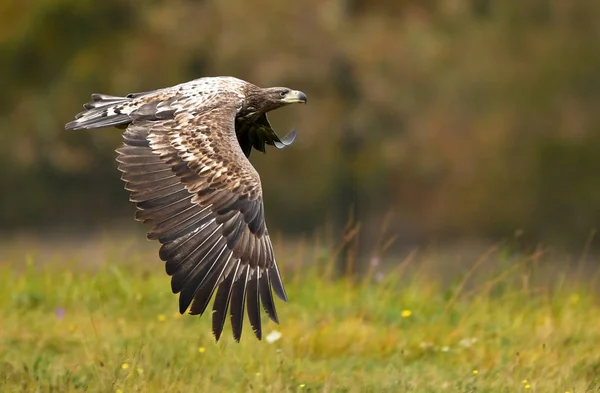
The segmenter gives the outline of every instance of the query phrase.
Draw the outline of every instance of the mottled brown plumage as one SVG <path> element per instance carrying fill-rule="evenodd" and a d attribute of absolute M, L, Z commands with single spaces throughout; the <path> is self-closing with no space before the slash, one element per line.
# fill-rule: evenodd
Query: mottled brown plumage
<path fill-rule="evenodd" d="M 219 340 L 229 308 L 234 339 L 240 341 L 245 305 L 254 334 L 261 340 L 260 302 L 272 321 L 278 322 L 271 289 L 281 300 L 287 300 L 264 219 L 263 199 L 259 175 L 248 160 L 252 148 L 265 152 L 265 143 L 281 148 L 293 143 L 295 131 L 280 139 L 269 124 L 266 113 L 287 104 L 307 101 L 304 93 L 284 88 L 261 88 L 233 77 L 203 78 L 168 88 L 120 97 L 95 94 L 73 121 L 66 125 L 66 129 L 87 129 L 114 126 L 127 129 L 123 132 L 124 145 L 117 150 L 120 171 L 137 209 L 136 219 L 149 224 L 148 238 L 158 240 L 162 245 L 158 254 L 165 263 L 166 271 L 172 277 L 171 284 L 174 293 L 179 293 L 179 307 L 181 314 L 189 309 L 191 314 L 203 314 L 215 290 L 216 294 L 213 306 L 213 334 Z"/>

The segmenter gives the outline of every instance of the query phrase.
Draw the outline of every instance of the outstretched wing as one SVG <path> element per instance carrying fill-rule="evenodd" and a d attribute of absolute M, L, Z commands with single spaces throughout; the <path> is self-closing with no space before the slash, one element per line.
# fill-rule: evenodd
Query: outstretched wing
<path fill-rule="evenodd" d="M 213 306 L 213 334 L 219 340 L 229 308 L 234 339 L 240 341 L 245 304 L 249 320 L 256 336 L 261 339 L 260 302 L 272 321 L 278 322 L 271 289 L 283 300 L 287 300 L 273 252 L 273 248 L 265 225 L 262 193 L 259 175 L 244 155 L 237 140 L 234 125 L 239 103 L 216 96 L 200 108 L 185 103 L 169 104 L 176 108 L 171 119 L 155 119 L 150 115 L 133 121 L 124 132 L 124 146 L 117 150 L 119 166 L 127 190 L 131 191 L 131 199 L 137 206 L 136 219 L 150 224 L 149 239 L 155 239 L 162 243 L 160 258 L 166 262 L 166 271 L 172 278 L 171 285 L 174 293 L 179 293 L 179 305 L 182 314 L 190 307 L 190 314 L 203 314 L 215 290 L 216 294 Z"/>

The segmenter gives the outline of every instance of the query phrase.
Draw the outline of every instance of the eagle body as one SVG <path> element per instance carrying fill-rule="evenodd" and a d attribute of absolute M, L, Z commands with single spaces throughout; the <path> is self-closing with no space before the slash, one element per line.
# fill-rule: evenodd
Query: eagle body
<path fill-rule="evenodd" d="M 234 339 L 240 341 L 245 308 L 255 335 L 262 339 L 260 303 L 271 320 L 278 323 L 272 291 L 283 301 L 287 299 L 265 222 L 260 177 L 248 159 L 253 148 L 265 153 L 265 143 L 280 149 L 292 143 L 296 135 L 295 130 L 280 140 L 270 125 L 265 113 L 288 104 L 306 102 L 305 93 L 282 87 L 262 88 L 234 77 L 208 77 L 149 92 L 133 93 L 123 97 L 95 93 L 80 113 L 64 127 L 68 130 L 90 129 L 114 126 L 123 129 L 124 145 L 117 150 L 117 161 L 132 202 L 137 206 L 135 218 L 150 225 L 147 237 L 162 244 L 159 254 L 171 279 L 173 293 L 179 293 L 180 313 L 203 314 L 215 292 L 212 317 L 214 337 L 219 340 L 229 310 Z"/>

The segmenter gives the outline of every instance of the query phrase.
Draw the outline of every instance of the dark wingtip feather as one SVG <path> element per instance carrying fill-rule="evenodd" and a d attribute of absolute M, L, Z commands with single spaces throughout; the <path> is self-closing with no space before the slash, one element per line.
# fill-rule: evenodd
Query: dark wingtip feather
<path fill-rule="evenodd" d="M 179 297 L 179 312 L 180 314 L 184 314 L 188 309 L 193 299 L 188 299 L 188 298 L 181 295 Z M 173 288 L 172 289 L 173 293 L 177 293 Z"/>
<path fill-rule="evenodd" d="M 230 301 L 232 297 L 232 293 L 234 286 L 234 280 L 239 267 L 239 261 L 236 268 L 232 270 L 219 286 L 213 303 L 212 326 L 212 331 L 216 341 L 218 342 L 223 330 Z"/>
<path fill-rule="evenodd" d="M 259 288 L 260 298 L 264 309 L 267 314 L 272 321 L 279 324 L 277 313 L 275 307 L 271 290 L 271 283 L 269 278 L 268 269 L 267 271 L 263 271 L 259 280 Z"/>
<path fill-rule="evenodd" d="M 191 305 L 190 315 L 202 315 L 206 309 L 211 298 L 227 266 L 227 262 L 220 263 L 218 259 L 222 257 L 218 257 L 212 264 L 216 266 L 221 266 L 217 269 L 210 269 L 208 273 L 200 275 L 203 277 L 199 283 L 191 284 L 187 282 L 181 295 L 189 288 L 191 293 L 194 293 L 194 299 Z M 225 259 L 229 258 L 232 254 L 230 253 Z"/>
<path fill-rule="evenodd" d="M 278 298 L 287 303 L 287 295 L 283 286 L 282 280 L 279 271 L 275 262 L 274 262 L 272 266 L 268 270 L 269 274 L 269 278 L 274 291 Z"/>
<path fill-rule="evenodd" d="M 212 296 L 215 290 L 220 276 L 217 274 L 215 269 L 208 271 L 204 268 L 203 271 L 196 276 L 200 279 L 194 279 L 193 282 L 186 282 L 180 285 L 182 286 L 179 299 L 180 310 L 187 310 L 191 304 L 190 315 L 202 315 L 205 311 Z M 172 279 L 172 288 L 174 292 L 178 289 L 173 283 Z"/>
<path fill-rule="evenodd" d="M 188 268 L 178 268 L 177 273 L 173 275 L 171 282 L 172 291 L 176 293 L 180 292 L 179 300 L 180 312 L 183 312 L 189 308 L 191 303 L 190 315 L 194 315 L 203 314 L 214 292 L 226 266 L 215 268 L 223 254 L 216 256 L 212 255 L 213 250 L 209 250 L 205 256 L 210 262 L 197 266 L 191 270 Z M 220 243 L 218 240 L 212 247 L 217 247 Z"/>
<path fill-rule="evenodd" d="M 247 312 L 250 324 L 254 333 L 258 340 L 262 340 L 262 330 L 261 323 L 260 308 L 259 287 L 258 276 L 259 272 L 256 270 L 253 276 L 249 281 L 247 287 Z"/>
<path fill-rule="evenodd" d="M 243 325 L 246 292 L 249 276 L 250 268 L 247 264 L 236 281 L 233 285 L 230 307 L 230 316 L 233 335 L 235 341 L 239 342 L 241 338 Z"/>

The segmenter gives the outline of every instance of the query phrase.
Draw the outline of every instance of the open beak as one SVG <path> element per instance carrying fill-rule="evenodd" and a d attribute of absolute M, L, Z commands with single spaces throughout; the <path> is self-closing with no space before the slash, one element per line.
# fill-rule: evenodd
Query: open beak
<path fill-rule="evenodd" d="M 307 101 L 307 97 L 303 92 L 295 90 L 291 90 L 282 98 L 282 102 L 289 104 L 296 103 L 306 103 Z"/>

